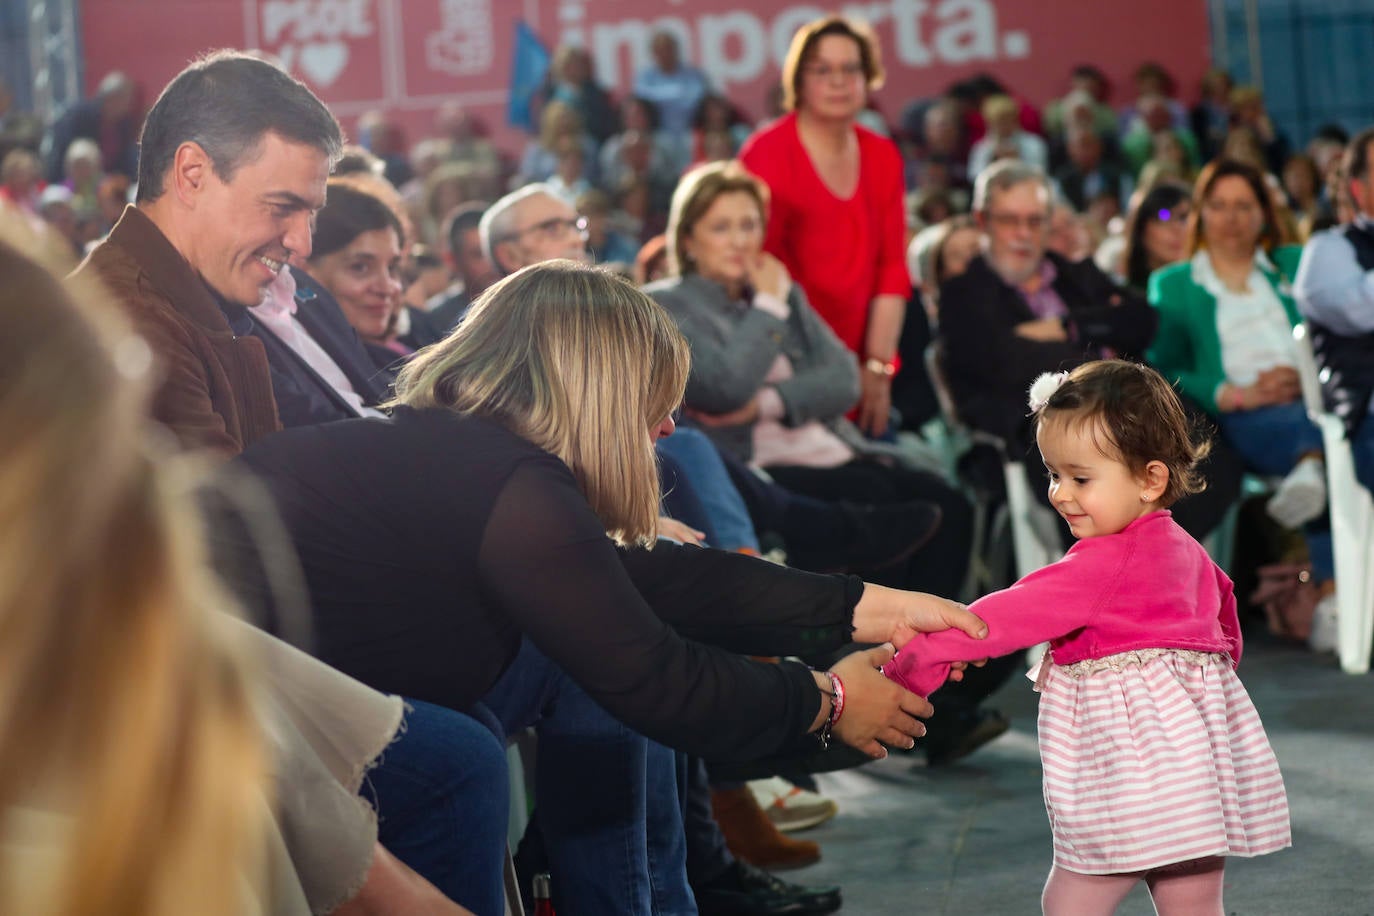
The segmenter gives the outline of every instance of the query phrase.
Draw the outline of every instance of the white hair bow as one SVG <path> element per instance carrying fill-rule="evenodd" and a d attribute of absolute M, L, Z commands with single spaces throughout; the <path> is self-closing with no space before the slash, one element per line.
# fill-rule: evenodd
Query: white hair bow
<path fill-rule="evenodd" d="M 1044 408 L 1049 400 L 1062 385 L 1068 376 L 1068 372 L 1057 372 L 1055 373 L 1043 373 L 1030 385 L 1028 403 L 1032 412 L 1038 412 Z"/>

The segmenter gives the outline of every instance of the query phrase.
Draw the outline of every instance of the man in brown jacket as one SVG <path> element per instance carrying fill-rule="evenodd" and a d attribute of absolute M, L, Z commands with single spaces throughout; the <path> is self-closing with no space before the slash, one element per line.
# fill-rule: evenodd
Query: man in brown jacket
<path fill-rule="evenodd" d="M 279 427 L 267 356 L 261 341 L 248 333 L 253 323 L 246 309 L 259 304 L 266 288 L 291 259 L 302 262 L 311 252 L 312 215 L 325 203 L 325 182 L 343 144 L 337 120 L 309 89 L 273 64 L 239 52 L 217 52 L 192 63 L 167 86 L 147 116 L 142 135 L 137 200 L 78 270 L 94 272 L 124 307 L 156 356 L 160 378 L 152 413 L 188 447 L 209 448 L 232 454 Z"/>

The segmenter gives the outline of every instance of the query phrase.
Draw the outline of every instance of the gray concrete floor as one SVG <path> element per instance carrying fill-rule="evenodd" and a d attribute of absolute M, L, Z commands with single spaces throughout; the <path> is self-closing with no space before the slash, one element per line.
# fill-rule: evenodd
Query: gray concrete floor
<path fill-rule="evenodd" d="M 828 823 L 798 836 L 820 841 L 824 857 L 818 865 L 783 875 L 791 881 L 842 886 L 847 914 L 959 914 L 1039 914 L 1039 896 L 1051 859 L 1050 835 L 1041 796 L 1032 684 L 1018 675 L 989 702 L 1012 717 L 1013 730 L 951 768 L 929 770 L 898 754 L 856 770 L 819 776 L 821 791 L 839 802 L 842 812 Z M 1371 916 L 1374 912 L 1374 675 L 1350 676 L 1340 672 L 1333 658 L 1267 643 L 1258 634 L 1250 636 L 1239 672 L 1260 712 L 1284 773 L 1292 816 L 1294 847 L 1266 857 L 1230 860 L 1226 872 L 1226 912 L 1233 914 L 1320 914 L 1324 916 Z M 1154 913 L 1147 894 L 1139 887 L 1118 911 L 1123 916 Z"/>

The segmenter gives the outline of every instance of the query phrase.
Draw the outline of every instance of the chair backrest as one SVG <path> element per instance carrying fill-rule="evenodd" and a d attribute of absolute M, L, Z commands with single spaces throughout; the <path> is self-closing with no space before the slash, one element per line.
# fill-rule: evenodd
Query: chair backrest
<path fill-rule="evenodd" d="M 1318 422 L 1320 417 L 1326 413 L 1322 387 L 1311 341 L 1310 330 L 1305 322 L 1301 322 L 1293 328 L 1297 369 L 1300 379 L 1304 404 L 1309 416 L 1313 422 Z"/>
<path fill-rule="evenodd" d="M 955 430 L 964 428 L 943 370 L 943 349 L 941 341 L 937 338 L 931 341 L 924 350 L 924 365 L 937 399 L 943 420 L 950 429 Z"/>

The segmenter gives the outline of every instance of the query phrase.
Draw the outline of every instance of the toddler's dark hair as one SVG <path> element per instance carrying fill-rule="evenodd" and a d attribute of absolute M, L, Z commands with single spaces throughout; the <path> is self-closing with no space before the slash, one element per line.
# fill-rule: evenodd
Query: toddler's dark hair
<path fill-rule="evenodd" d="M 1193 429 L 1177 392 L 1156 370 L 1142 364 L 1119 360 L 1103 360 L 1086 363 L 1073 370 L 1041 407 L 1032 413 L 1039 429 L 1049 417 L 1078 428 L 1087 425 L 1101 454 L 1123 461 L 1134 473 L 1143 474 L 1147 463 L 1156 460 L 1163 462 L 1169 471 L 1169 481 L 1159 503 L 1167 507 L 1184 496 L 1202 491 L 1207 486 L 1197 471 L 1197 464 L 1210 453 L 1211 444 L 1206 435 Z"/>

